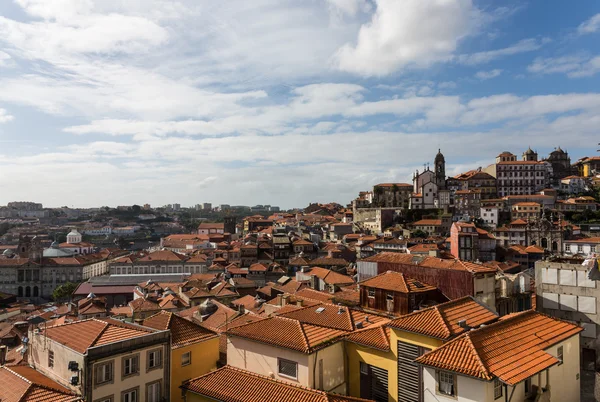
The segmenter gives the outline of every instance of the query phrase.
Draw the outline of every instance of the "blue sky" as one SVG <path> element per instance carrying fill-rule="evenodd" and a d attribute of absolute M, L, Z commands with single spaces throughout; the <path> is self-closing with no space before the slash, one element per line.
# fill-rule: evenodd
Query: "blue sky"
<path fill-rule="evenodd" d="M 8 0 L 0 2 L 0 205 L 15 200 L 32 200 L 48 205 L 81 207 L 148 203 L 158 205 L 177 202 L 187 206 L 205 202 L 252 205 L 267 203 L 284 207 L 304 206 L 313 201 L 347 203 L 360 191 L 380 182 L 409 182 L 413 171 L 432 161 L 439 146 L 446 157 L 448 173 L 453 174 L 492 163 L 496 155 L 505 149 L 520 155 L 529 145 L 545 157 L 557 145 L 567 150 L 573 160 L 596 153 L 600 123 L 600 2 L 578 1 L 360 0 L 255 1 L 63 0 Z"/>

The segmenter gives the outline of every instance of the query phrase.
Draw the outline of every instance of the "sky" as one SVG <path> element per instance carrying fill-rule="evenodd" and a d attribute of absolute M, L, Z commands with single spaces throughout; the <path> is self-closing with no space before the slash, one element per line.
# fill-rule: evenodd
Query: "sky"
<path fill-rule="evenodd" d="M 413 172 L 432 162 L 439 148 L 445 156 L 447 174 L 452 175 L 493 163 L 496 155 L 507 150 L 520 156 L 530 145 L 543 157 L 559 146 L 568 151 L 572 161 L 596 154 L 600 121 L 600 1 L 567 2 L 560 0 L 501 1 L 483 0 L 189 0 L 0 0 L 0 206 L 12 201 L 38 201 L 49 207 L 85 207 L 142 204 L 157 206 L 174 203 L 190 206 L 200 203 L 243 205 L 268 204 L 289 208 L 306 206 L 310 202 L 350 202 L 360 192 L 382 182 L 411 182 Z"/>

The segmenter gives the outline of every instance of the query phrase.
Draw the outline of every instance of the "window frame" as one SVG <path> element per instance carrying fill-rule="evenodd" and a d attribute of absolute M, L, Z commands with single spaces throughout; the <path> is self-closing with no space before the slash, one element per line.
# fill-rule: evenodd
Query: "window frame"
<path fill-rule="evenodd" d="M 503 395 L 503 385 L 501 381 L 497 378 L 493 380 L 494 394 L 494 398 L 495 400 L 501 398 Z"/>
<path fill-rule="evenodd" d="M 277 359 L 277 363 L 278 375 L 282 377 L 291 379 L 296 380 L 298 380 L 298 363 L 294 361 L 278 357 Z M 295 369 L 295 376 L 290 375 L 285 373 L 282 373 L 281 369 L 281 365 L 282 361 L 284 363 L 289 363 L 294 365 Z"/>
<path fill-rule="evenodd" d="M 369 288 L 367 289 L 368 297 L 371 298 L 375 298 L 375 289 Z"/>
<path fill-rule="evenodd" d="M 456 399 L 458 398 L 457 385 L 457 377 L 454 373 L 446 371 L 440 370 L 436 370 L 436 392 L 437 394 Z M 452 381 L 452 393 L 448 393 L 441 391 L 440 386 L 442 382 L 442 376 L 446 377 Z"/>
<path fill-rule="evenodd" d="M 141 374 L 140 373 L 140 355 L 139 353 L 121 357 L 122 362 L 121 369 L 122 379 Z M 126 362 L 130 360 L 135 362 L 135 371 L 130 372 L 126 374 Z"/>
<path fill-rule="evenodd" d="M 53 368 L 54 366 L 54 351 L 50 350 L 48 352 L 48 360 L 47 364 L 49 368 Z"/>
<path fill-rule="evenodd" d="M 564 349 L 562 345 L 557 347 L 557 358 L 559 361 L 558 365 L 560 366 L 561 365 L 564 363 Z"/>
<path fill-rule="evenodd" d="M 114 402 L 114 393 L 113 395 L 105 396 L 95 400 L 92 402 Z"/>
<path fill-rule="evenodd" d="M 192 361 L 192 356 L 191 351 L 187 351 L 189 352 L 182 353 L 181 358 L 181 367 L 184 367 L 190 365 Z M 184 356 L 188 355 L 187 363 L 184 363 Z"/>
<path fill-rule="evenodd" d="M 98 363 L 94 364 L 93 368 L 94 372 L 93 374 L 94 376 L 94 387 L 102 386 L 102 385 L 114 383 L 114 375 L 115 377 L 114 368 L 114 358 L 113 360 L 105 361 Z M 98 368 L 102 366 L 109 366 L 110 368 L 110 378 L 103 381 L 99 381 L 99 379 L 97 375 L 98 371 Z"/>
<path fill-rule="evenodd" d="M 130 400 L 126 402 L 138 402 L 139 402 L 139 397 L 140 393 L 139 390 L 139 386 L 135 386 L 137 387 L 130 388 L 121 392 L 121 402 L 125 402 L 125 396 L 126 394 L 130 394 L 133 392 L 135 392 L 135 401 L 131 401 L 131 397 Z"/>
<path fill-rule="evenodd" d="M 162 390 L 163 392 L 162 385 L 162 380 L 160 379 L 145 384 L 145 402 L 150 402 L 148 388 L 153 385 L 158 384 L 158 387 L 159 393 L 157 402 L 161 400 L 162 396 Z"/>
<path fill-rule="evenodd" d="M 146 372 L 149 372 L 153 370 L 159 369 L 163 367 L 163 349 L 162 347 L 160 348 L 154 349 L 147 351 L 146 362 Z M 155 354 L 158 353 L 159 359 L 159 363 L 152 366 L 150 364 L 150 355 Z"/>

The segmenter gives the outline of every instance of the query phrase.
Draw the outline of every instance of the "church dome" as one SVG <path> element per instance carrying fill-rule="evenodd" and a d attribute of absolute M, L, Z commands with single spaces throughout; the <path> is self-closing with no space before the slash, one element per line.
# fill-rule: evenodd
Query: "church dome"
<path fill-rule="evenodd" d="M 536 153 L 529 147 L 525 152 L 526 155 L 532 155 Z"/>
<path fill-rule="evenodd" d="M 76 230 L 78 229 L 72 229 L 71 232 L 69 232 L 67 236 L 78 236 L 81 234 Z"/>

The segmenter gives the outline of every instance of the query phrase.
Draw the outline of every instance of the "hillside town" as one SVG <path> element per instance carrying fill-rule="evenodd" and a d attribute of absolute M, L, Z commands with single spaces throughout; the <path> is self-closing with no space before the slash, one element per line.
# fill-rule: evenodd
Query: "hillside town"
<path fill-rule="evenodd" d="M 597 331 L 600 323 L 600 272 L 596 252 L 600 253 L 600 157 L 592 156 L 573 161 L 559 146 L 544 158 L 528 147 L 520 155 L 502 151 L 490 165 L 447 177 L 446 160 L 440 148 L 430 164 L 412 174 L 412 183 L 378 183 L 346 203 L 313 203 L 302 209 L 284 210 L 272 205 L 242 206 L 199 204 L 192 207 L 138 205 L 84 209 L 48 208 L 36 202 L 12 202 L 0 209 L 0 388 L 12 392 L 9 401 L 275 401 L 586 401 L 600 390 L 600 344 Z"/>

